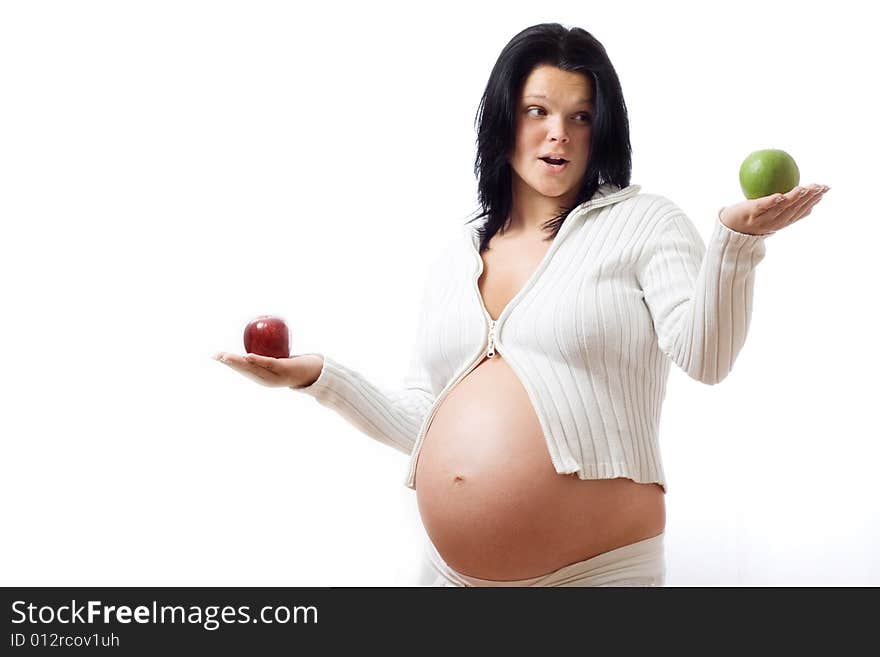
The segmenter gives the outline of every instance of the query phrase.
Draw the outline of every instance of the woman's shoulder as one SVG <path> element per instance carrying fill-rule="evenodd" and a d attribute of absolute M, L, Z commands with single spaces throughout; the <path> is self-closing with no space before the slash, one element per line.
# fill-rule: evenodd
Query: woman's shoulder
<path fill-rule="evenodd" d="M 674 217 L 678 217 L 688 220 L 686 215 L 679 205 L 667 196 L 656 192 L 639 190 L 639 192 L 621 201 L 621 206 L 626 209 L 631 216 L 637 216 L 643 221 L 650 223 L 662 223 L 668 221 Z"/>
<path fill-rule="evenodd" d="M 639 191 L 625 199 L 622 203 L 626 203 L 643 208 L 644 211 L 649 211 L 654 208 L 668 209 L 679 207 L 668 196 L 639 187 Z"/>

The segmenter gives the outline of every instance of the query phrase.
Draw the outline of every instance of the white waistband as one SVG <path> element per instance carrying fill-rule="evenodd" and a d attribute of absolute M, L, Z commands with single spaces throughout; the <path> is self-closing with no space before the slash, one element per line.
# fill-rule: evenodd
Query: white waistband
<path fill-rule="evenodd" d="M 489 580 L 474 577 L 457 572 L 447 565 L 431 541 L 427 539 L 425 544 L 426 556 L 439 574 L 453 586 L 488 586 L 496 587 L 547 586 L 602 586 L 625 581 L 651 581 L 662 583 L 665 577 L 664 532 L 656 536 L 614 549 L 585 560 L 570 564 L 545 575 L 517 580 Z"/>

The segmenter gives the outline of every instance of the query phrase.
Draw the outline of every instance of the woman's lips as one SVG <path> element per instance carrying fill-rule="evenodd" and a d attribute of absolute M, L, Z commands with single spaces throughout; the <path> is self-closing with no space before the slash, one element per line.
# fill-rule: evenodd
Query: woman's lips
<path fill-rule="evenodd" d="M 570 163 L 567 161 L 562 164 L 558 165 L 554 165 L 549 163 L 544 160 L 540 160 L 544 168 L 548 173 L 553 174 L 558 174 L 564 171 Z"/>

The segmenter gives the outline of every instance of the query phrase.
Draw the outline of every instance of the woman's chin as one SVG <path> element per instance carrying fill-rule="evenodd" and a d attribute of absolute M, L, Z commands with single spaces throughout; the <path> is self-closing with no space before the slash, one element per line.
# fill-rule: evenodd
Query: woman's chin
<path fill-rule="evenodd" d="M 567 185 L 556 184 L 552 185 L 548 185 L 544 184 L 533 188 L 537 193 L 544 197 L 557 199 L 565 195 L 571 191 L 571 187 Z"/>

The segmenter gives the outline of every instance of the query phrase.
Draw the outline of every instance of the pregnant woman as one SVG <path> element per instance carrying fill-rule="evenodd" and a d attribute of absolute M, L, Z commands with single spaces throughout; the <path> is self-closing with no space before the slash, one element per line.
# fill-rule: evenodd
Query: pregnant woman
<path fill-rule="evenodd" d="M 618 77 L 601 43 L 582 29 L 542 23 L 517 34 L 501 52 L 484 93 L 479 118 L 477 168 L 481 213 L 432 259 L 421 299 L 418 332 L 403 388 L 389 391 L 326 355 L 308 354 L 285 359 L 219 353 L 217 359 L 266 386 L 288 386 L 333 409 L 365 434 L 410 456 L 406 485 L 414 490 L 428 539 L 425 548 L 426 584 L 443 586 L 656 586 L 664 584 L 665 481 L 657 431 L 671 361 L 696 380 L 713 385 L 726 377 L 744 343 L 750 320 L 755 268 L 765 255 L 765 237 L 806 216 L 828 188 L 817 184 L 728 206 L 720 211 L 707 248 L 690 219 L 671 201 L 630 184 L 631 160 L 628 119 Z"/>

